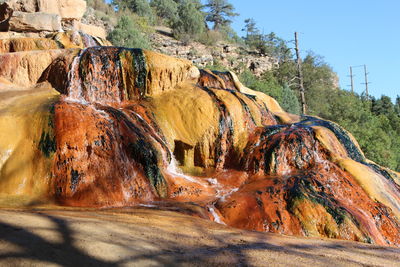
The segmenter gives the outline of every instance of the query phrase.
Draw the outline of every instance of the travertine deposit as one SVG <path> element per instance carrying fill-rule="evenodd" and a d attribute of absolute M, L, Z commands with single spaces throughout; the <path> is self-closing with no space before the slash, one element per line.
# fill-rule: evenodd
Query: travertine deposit
<path fill-rule="evenodd" d="M 352 135 L 335 123 L 311 116 L 299 116 L 286 113 L 273 98 L 243 86 L 234 73 L 198 69 L 191 62 L 144 50 L 113 47 L 105 40 L 74 31 L 63 33 L 52 33 L 43 38 L 19 38 L 0 40 L 0 177 L 0 205 L 9 207 L 42 204 L 96 208 L 133 206 L 138 205 L 169 206 L 196 216 L 238 228 L 300 236 L 323 237 L 358 241 L 382 245 L 400 246 L 400 175 L 366 159 Z"/>

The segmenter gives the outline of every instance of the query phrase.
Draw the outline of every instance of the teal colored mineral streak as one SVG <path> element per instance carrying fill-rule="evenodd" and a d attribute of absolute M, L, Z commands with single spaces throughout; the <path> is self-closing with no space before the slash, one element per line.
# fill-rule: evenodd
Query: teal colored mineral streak
<path fill-rule="evenodd" d="M 210 88 L 206 87 L 198 87 L 201 89 L 208 93 L 208 94 L 216 105 L 220 115 L 219 120 L 219 132 L 218 136 L 216 140 L 215 150 L 216 158 L 216 165 L 221 162 L 224 156 L 225 151 L 223 151 L 222 146 L 223 138 L 226 132 L 227 135 L 226 141 L 230 146 L 234 133 L 233 123 L 231 118 L 227 107 L 224 102 L 220 99 L 218 97 Z"/>
<path fill-rule="evenodd" d="M 48 107 L 49 111 L 48 122 L 49 132 L 47 132 L 43 131 L 39 142 L 39 148 L 46 157 L 50 157 L 56 150 L 56 142 L 54 134 L 54 118 L 55 108 L 54 103 Z"/>
<path fill-rule="evenodd" d="M 124 121 L 131 131 L 137 138 L 137 140 L 130 142 L 127 147 L 127 151 L 130 157 L 142 166 L 144 173 L 149 180 L 151 184 L 160 197 L 167 197 L 168 191 L 167 184 L 163 175 L 162 174 L 158 165 L 159 159 L 159 155 L 157 149 L 153 146 L 148 137 L 149 135 L 139 128 L 139 125 L 135 123 L 125 114 L 120 110 L 109 107 L 104 107 L 102 109 L 120 121 Z"/>
<path fill-rule="evenodd" d="M 147 87 L 147 77 L 148 71 L 147 69 L 146 58 L 142 49 L 129 49 L 133 56 L 133 62 L 132 62 L 136 76 L 135 79 L 135 87 L 139 89 L 140 95 L 141 98 L 145 95 Z"/>
<path fill-rule="evenodd" d="M 43 132 L 42 133 L 41 138 L 39 144 L 39 148 L 43 153 L 46 157 L 50 157 L 56 150 L 56 143 L 54 135 L 49 133 Z"/>

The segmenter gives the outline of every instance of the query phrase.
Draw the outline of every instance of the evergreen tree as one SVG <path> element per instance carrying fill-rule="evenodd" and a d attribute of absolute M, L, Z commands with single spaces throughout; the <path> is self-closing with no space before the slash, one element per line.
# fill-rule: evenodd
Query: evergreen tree
<path fill-rule="evenodd" d="M 279 37 L 273 32 L 270 33 L 266 35 L 264 35 L 262 39 L 264 43 L 264 54 L 268 55 L 278 60 L 279 63 L 286 61 L 292 58 L 292 54 L 290 48 L 287 47 L 286 41 Z"/>
<path fill-rule="evenodd" d="M 246 40 L 250 38 L 250 37 L 254 35 L 259 34 L 259 29 L 257 28 L 255 20 L 251 18 L 249 18 L 244 21 L 245 23 L 245 28 L 241 30 L 246 32 L 246 36 L 245 38 Z"/>
<path fill-rule="evenodd" d="M 146 49 L 150 48 L 150 43 L 148 39 L 138 30 L 138 26 L 131 17 L 125 15 L 120 17 L 116 26 L 113 31 L 110 32 L 107 38 L 109 40 L 115 45 L 118 46 L 133 48 L 142 48 Z"/>
<path fill-rule="evenodd" d="M 400 96 L 397 95 L 395 105 L 395 111 L 400 117 Z"/>
<path fill-rule="evenodd" d="M 255 19 L 249 18 L 244 21 L 245 23 L 245 27 L 241 30 L 246 32 L 246 37 L 244 38 L 245 42 L 250 48 L 257 49 L 259 52 L 264 49 L 264 42 L 263 37 L 260 33 L 259 29 L 258 29 L 254 20 Z"/>
<path fill-rule="evenodd" d="M 261 34 L 259 29 L 258 29 L 254 20 L 250 18 L 245 20 L 245 27 L 241 30 L 246 32 L 246 37 L 244 37 L 245 42 L 250 48 L 255 49 L 261 54 L 267 55 L 274 58 L 278 60 L 279 63 L 291 59 L 292 55 L 289 48 L 287 47 L 286 43 L 283 39 L 278 37 L 273 31 L 267 35 Z"/>
<path fill-rule="evenodd" d="M 395 112 L 395 107 L 391 101 L 390 97 L 383 95 L 382 94 L 381 98 L 376 100 L 377 99 L 373 98 L 371 100 L 372 104 L 371 109 L 373 113 L 377 115 L 381 115 L 383 114 L 387 116 L 391 115 L 390 114 Z"/>
<path fill-rule="evenodd" d="M 283 109 L 290 113 L 299 115 L 301 112 L 300 104 L 298 99 L 296 95 L 291 88 L 286 85 L 283 88 L 282 92 L 282 96 L 281 105 Z"/>
<path fill-rule="evenodd" d="M 231 21 L 230 18 L 234 17 L 239 15 L 240 14 L 234 12 L 234 8 L 232 4 L 228 3 L 228 1 L 226 0 L 208 0 L 206 5 L 204 6 L 209 9 L 208 10 L 206 17 L 206 21 L 214 23 L 213 28 L 214 30 L 218 30 L 222 27 L 225 26 L 230 25 Z"/>

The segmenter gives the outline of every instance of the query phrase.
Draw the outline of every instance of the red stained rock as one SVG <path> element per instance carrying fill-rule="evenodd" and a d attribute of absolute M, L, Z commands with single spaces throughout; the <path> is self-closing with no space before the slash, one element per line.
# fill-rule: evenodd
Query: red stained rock
<path fill-rule="evenodd" d="M 294 122 L 296 117 L 283 114 L 279 107 L 271 107 L 271 101 L 248 89 L 239 91 L 231 74 L 201 70 L 199 76 L 189 74 L 195 68 L 188 63 L 140 50 L 109 48 L 91 48 L 81 51 L 73 50 L 54 61 L 42 76 L 41 81 L 48 81 L 63 95 L 55 107 L 54 115 L 55 151 L 51 176 L 51 196 L 62 205 L 93 207 L 129 206 L 143 203 L 176 210 L 239 228 L 285 234 L 334 238 L 400 246 L 399 202 L 400 190 L 389 172 L 385 173 L 380 167 L 367 161 L 355 142 L 348 133 L 333 123 L 316 118 L 306 117 Z M 285 118 L 288 124 L 280 125 L 276 117 Z M 380 188 L 378 178 L 386 179 Z"/>

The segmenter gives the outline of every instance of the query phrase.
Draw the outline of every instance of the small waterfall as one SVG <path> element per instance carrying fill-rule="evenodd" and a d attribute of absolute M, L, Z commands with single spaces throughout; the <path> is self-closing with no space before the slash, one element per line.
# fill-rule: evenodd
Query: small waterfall
<path fill-rule="evenodd" d="M 76 79 L 79 75 L 80 79 L 78 86 L 74 86 L 75 81 L 70 81 L 73 88 L 69 88 L 72 92 L 72 98 L 75 99 L 76 91 L 81 93 L 81 97 L 88 102 L 95 102 L 103 104 L 114 104 L 129 100 L 137 100 L 142 97 L 147 85 L 147 72 L 145 58 L 142 50 L 138 49 L 126 49 L 115 47 L 101 47 L 97 46 L 84 49 L 80 54 L 80 59 L 75 61 L 72 65 L 70 79 Z"/>
<path fill-rule="evenodd" d="M 216 94 L 213 90 L 207 87 L 199 87 L 209 95 L 215 104 L 220 114 L 219 119 L 219 132 L 218 136 L 216 140 L 215 149 L 215 169 L 222 169 L 225 164 L 226 157 L 232 144 L 234 132 L 233 121 L 231 117 L 228 109 L 226 105 Z"/>
<path fill-rule="evenodd" d="M 226 72 L 212 71 L 212 73 L 220 78 L 224 81 L 225 85 L 225 89 L 227 89 L 235 91 L 239 91 L 236 86 L 233 78 L 231 73 L 230 72 Z"/>
<path fill-rule="evenodd" d="M 213 217 L 214 218 L 214 222 L 221 224 L 226 225 L 222 220 L 221 218 L 215 210 L 214 205 L 209 205 L 207 208 Z"/>
<path fill-rule="evenodd" d="M 74 59 L 70 66 L 70 69 L 68 74 L 68 78 L 69 84 L 67 89 L 68 95 L 65 99 L 65 100 L 73 102 L 77 102 L 83 104 L 87 104 L 87 103 L 83 97 L 82 92 L 82 81 L 79 74 L 80 63 L 81 55 L 84 50 L 82 50 Z"/>
<path fill-rule="evenodd" d="M 224 202 L 226 199 L 228 197 L 239 190 L 239 188 L 234 188 L 228 189 L 224 188 L 224 186 L 220 184 L 216 178 L 208 178 L 207 181 L 216 191 L 216 197 L 220 199 L 218 200 Z"/>
<path fill-rule="evenodd" d="M 198 181 L 193 177 L 183 174 L 183 173 L 179 168 L 177 164 L 177 162 L 172 152 L 169 150 L 171 157 L 170 163 L 168 165 L 167 169 L 168 173 L 172 174 L 173 175 L 184 179 L 188 181 L 202 185 L 204 184 L 199 181 Z"/>
<path fill-rule="evenodd" d="M 99 46 L 98 42 L 91 36 L 85 33 L 81 32 L 80 31 L 80 35 L 81 35 L 84 46 L 85 47 L 92 47 Z"/>
<path fill-rule="evenodd" d="M 182 178 L 190 182 L 199 184 L 204 185 L 205 184 L 197 180 L 193 177 L 186 175 L 179 169 L 177 162 L 172 152 L 166 142 L 159 134 L 154 128 L 154 127 L 147 122 L 141 115 L 136 112 L 132 110 L 127 111 L 120 109 L 128 117 L 132 117 L 129 115 L 134 115 L 142 126 L 144 127 L 146 132 L 148 132 L 150 137 L 152 138 L 154 142 L 159 143 L 163 148 L 163 160 L 166 167 L 167 165 L 166 171 L 170 174 L 174 176 Z"/>

